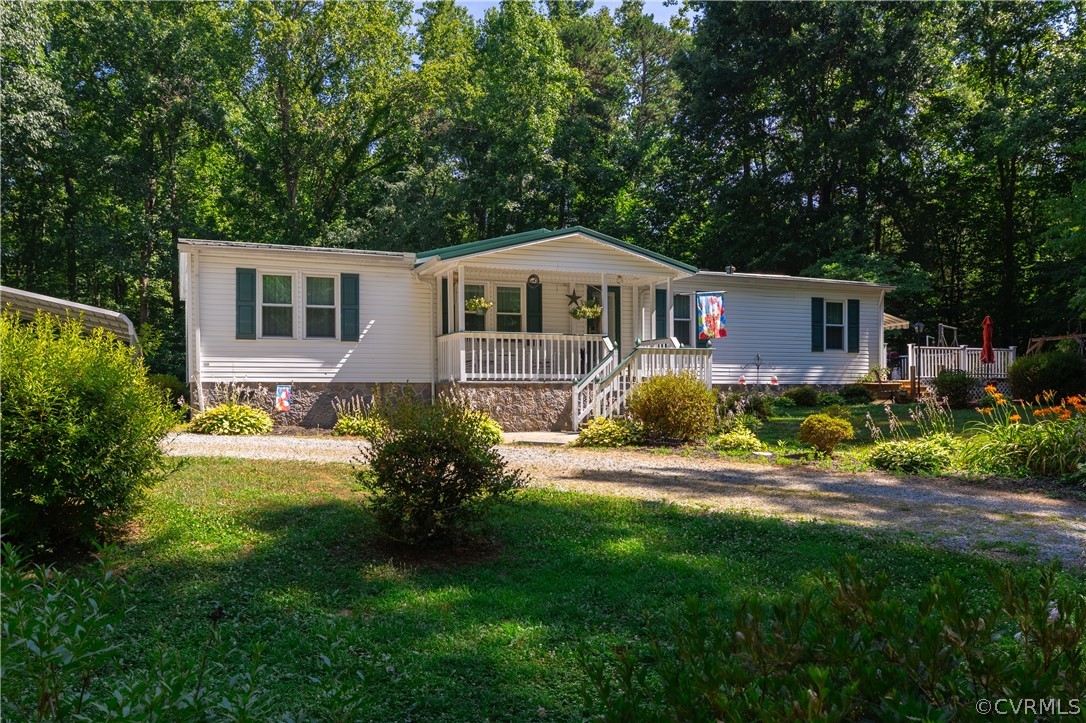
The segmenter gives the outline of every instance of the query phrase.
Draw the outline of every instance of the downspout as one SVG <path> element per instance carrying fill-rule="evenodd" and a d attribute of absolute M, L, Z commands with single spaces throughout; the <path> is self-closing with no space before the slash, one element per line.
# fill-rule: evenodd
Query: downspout
<path fill-rule="evenodd" d="M 430 383 L 431 391 L 431 404 L 436 400 L 436 392 L 437 360 L 436 338 L 435 317 L 439 311 L 435 307 L 437 295 L 437 278 L 425 279 L 420 275 L 417 270 L 411 270 L 414 277 L 421 282 L 426 283 L 429 288 L 430 306 L 429 321 L 430 341 L 431 349 L 430 353 L 431 365 Z"/>

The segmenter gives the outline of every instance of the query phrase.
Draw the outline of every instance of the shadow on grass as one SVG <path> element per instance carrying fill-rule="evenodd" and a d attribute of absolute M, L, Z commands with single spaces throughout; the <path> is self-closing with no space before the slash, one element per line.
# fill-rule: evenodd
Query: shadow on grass
<path fill-rule="evenodd" d="M 206 614 L 222 603 L 227 615 L 220 627 L 230 645 L 267 644 L 265 684 L 283 709 L 323 717 L 335 710 L 327 692 L 338 686 L 359 705 L 357 718 L 371 720 L 580 719 L 582 674 L 575 660 L 581 643 L 602 654 L 612 645 L 626 645 L 642 637 L 645 613 L 667 613 L 691 594 L 733 600 L 748 594 L 788 595 L 844 554 L 856 554 L 865 568 L 890 573 L 896 595 L 915 600 L 936 573 L 950 567 L 961 578 L 981 580 L 986 562 L 832 525 L 799 524 L 735 515 L 700 514 L 671 505 L 532 490 L 493 517 L 497 554 L 458 561 L 446 555 L 439 564 L 404 564 L 378 545 L 369 519 L 343 473 L 340 497 L 306 500 L 306 495 L 262 494 L 231 479 L 211 493 L 204 487 L 172 489 L 173 504 L 147 512 L 159 515 L 127 549 L 132 609 L 126 624 L 135 637 L 129 660 L 154 659 L 157 648 L 169 647 L 195 662 L 206 637 Z M 240 462 L 232 470 L 239 479 L 262 467 Z M 305 491 L 306 478 L 285 486 Z"/>

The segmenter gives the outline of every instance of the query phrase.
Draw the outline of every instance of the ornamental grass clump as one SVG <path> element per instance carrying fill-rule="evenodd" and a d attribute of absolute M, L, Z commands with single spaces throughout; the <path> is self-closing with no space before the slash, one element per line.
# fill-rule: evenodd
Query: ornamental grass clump
<path fill-rule="evenodd" d="M 582 646 L 578 658 L 588 677 L 591 719 L 611 721 L 904 721 L 977 720 L 978 704 L 1009 694 L 1059 702 L 1067 713 L 1086 688 L 1086 598 L 1053 566 L 1037 574 L 1001 567 L 989 568 L 987 591 L 946 572 L 933 579 L 919 602 L 898 599 L 887 575 L 861 572 L 854 557 L 839 563 L 835 573 L 818 573 L 817 582 L 781 601 L 749 596 L 732 605 L 690 597 L 681 610 L 663 619 L 649 618 L 646 642 L 612 647 L 610 655 Z"/>
<path fill-rule="evenodd" d="M 356 395 L 345 401 L 338 399 L 333 400 L 333 407 L 337 414 L 337 420 L 333 430 L 333 436 L 357 436 L 368 440 L 379 436 L 387 432 L 388 424 L 380 399 L 379 392 L 375 389 L 372 401 L 368 402 L 360 395 Z"/>
<path fill-rule="evenodd" d="M 1057 400 L 1057 395 L 1050 391 L 1035 398 L 1036 404 L 1017 404 L 1007 400 L 993 385 L 984 389 L 994 404 L 978 409 L 984 419 L 971 425 L 964 446 L 963 455 L 967 468 L 975 472 L 1012 476 L 1040 475 L 1081 479 L 1086 477 L 1086 406 L 1081 396 L 1075 395 Z"/>
<path fill-rule="evenodd" d="M 811 414 L 801 424 L 798 437 L 800 441 L 813 447 L 821 454 L 825 456 L 830 455 L 841 442 L 853 439 L 854 435 L 853 425 L 847 420 L 825 414 Z"/>
<path fill-rule="evenodd" d="M 359 483 L 369 494 L 367 503 L 382 532 L 391 539 L 408 544 L 464 540 L 476 531 L 486 514 L 495 504 L 507 501 L 529 480 L 521 470 L 510 471 L 496 447 L 501 439 L 501 429 L 486 414 L 469 408 L 456 398 L 441 398 L 432 404 L 406 397 L 388 410 L 388 429 L 368 440 L 370 444 L 362 449 L 362 458 L 369 466 L 358 474 Z"/>
<path fill-rule="evenodd" d="M 631 418 L 643 427 L 646 438 L 663 443 L 688 443 L 702 440 L 712 433 L 716 422 L 715 401 L 713 392 L 693 373 L 669 373 L 647 378 L 634 386 L 628 397 L 628 407 Z"/>
<path fill-rule="evenodd" d="M 242 436 L 268 434 L 273 428 L 273 420 L 267 412 L 235 401 L 230 401 L 202 412 L 193 419 L 190 425 L 191 431 L 201 434 L 218 435 L 233 435 Z"/>
<path fill-rule="evenodd" d="M 158 442 L 180 419 L 165 393 L 149 381 L 143 363 L 130 348 L 100 328 L 87 334 L 78 319 L 62 319 L 41 312 L 27 324 L 11 313 L 0 314 L 0 390 L 0 417 L 3 526 L 6 539 L 31 547 L 93 542 L 106 528 L 124 525 L 144 489 L 163 478 L 168 468 Z"/>

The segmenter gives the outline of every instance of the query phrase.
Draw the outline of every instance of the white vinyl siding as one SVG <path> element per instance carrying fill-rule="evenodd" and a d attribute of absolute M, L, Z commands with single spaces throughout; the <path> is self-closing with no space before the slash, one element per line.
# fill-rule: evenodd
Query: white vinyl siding
<path fill-rule="evenodd" d="M 713 383 L 721 385 L 735 385 L 741 375 L 753 383 L 752 367 L 742 368 L 753 361 L 757 353 L 763 358 L 762 381 L 767 381 L 770 375 L 776 375 L 782 385 L 817 384 L 847 384 L 864 375 L 872 364 L 877 364 L 881 353 L 881 289 L 859 285 L 754 279 L 716 274 L 700 274 L 673 283 L 673 292 L 682 293 L 708 288 L 726 290 L 725 308 L 727 336 L 713 341 Z M 859 354 L 811 352 L 811 297 L 823 297 L 843 304 L 844 341 L 847 345 L 847 298 L 859 299 Z"/>
<path fill-rule="evenodd" d="M 673 267 L 594 239 L 582 236 L 571 237 L 531 243 L 525 245 L 476 255 L 464 260 L 469 264 L 474 261 L 480 264 L 501 266 L 507 268 L 539 273 L 542 277 L 544 271 L 565 271 L 579 273 L 606 273 L 610 275 L 638 275 L 675 276 L 683 273 Z"/>
<path fill-rule="evenodd" d="M 199 276 L 191 279 L 190 296 L 198 294 L 199 368 L 196 372 L 204 383 L 245 382 L 427 383 L 431 379 L 433 363 L 431 291 L 429 285 L 413 277 L 410 261 L 391 257 L 370 258 L 343 254 L 323 254 L 244 248 L 199 248 Z M 236 268 L 257 268 L 258 274 L 285 275 L 295 278 L 293 338 L 260 337 L 255 341 L 235 340 Z M 301 276 L 337 277 L 341 273 L 359 274 L 359 341 L 347 343 L 333 338 L 304 338 L 304 300 Z"/>

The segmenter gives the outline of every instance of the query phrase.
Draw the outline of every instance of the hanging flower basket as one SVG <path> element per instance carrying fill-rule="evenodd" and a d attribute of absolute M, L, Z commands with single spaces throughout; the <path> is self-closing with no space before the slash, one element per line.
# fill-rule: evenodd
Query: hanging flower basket
<path fill-rule="evenodd" d="M 572 317 L 579 319 L 594 319 L 599 318 L 602 314 L 603 310 L 602 306 L 593 302 L 588 302 L 573 307 L 569 312 Z"/>
<path fill-rule="evenodd" d="M 473 297 L 465 300 L 465 311 L 471 313 L 475 313 L 479 315 L 485 315 L 488 309 L 493 306 L 493 302 L 490 301 L 483 297 Z"/>

